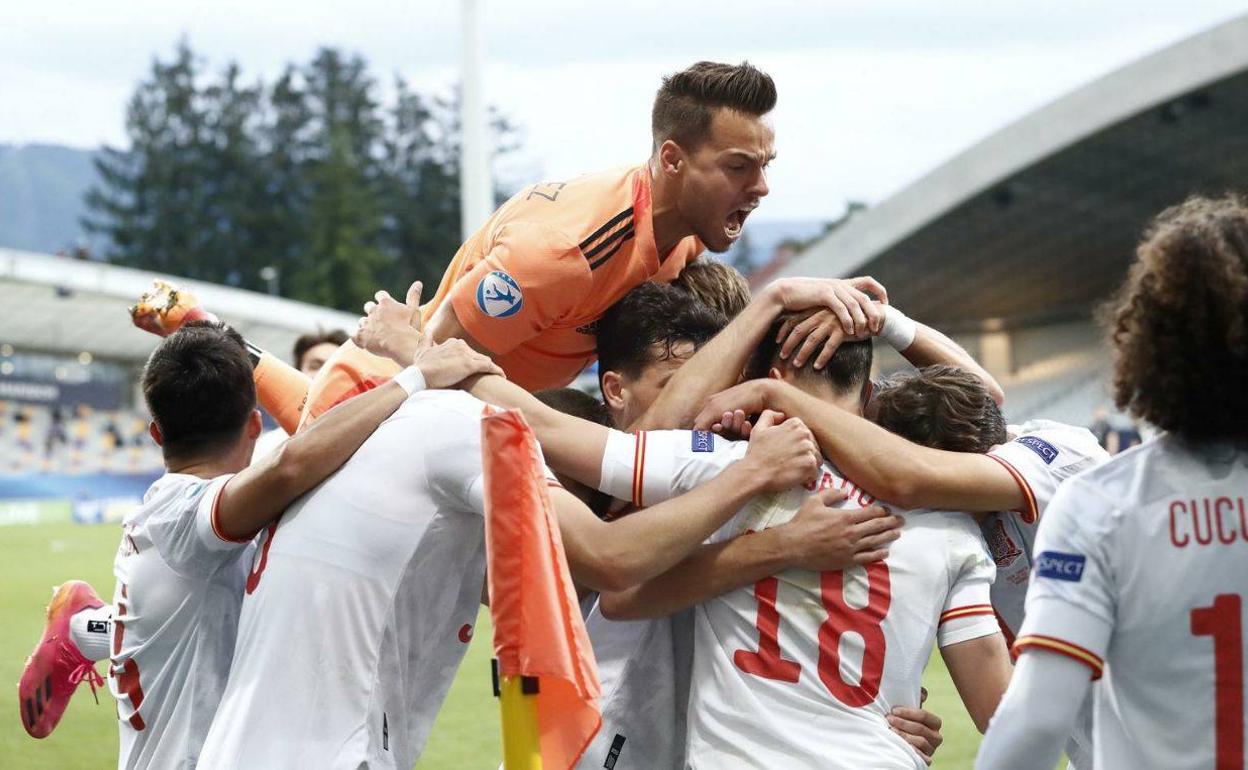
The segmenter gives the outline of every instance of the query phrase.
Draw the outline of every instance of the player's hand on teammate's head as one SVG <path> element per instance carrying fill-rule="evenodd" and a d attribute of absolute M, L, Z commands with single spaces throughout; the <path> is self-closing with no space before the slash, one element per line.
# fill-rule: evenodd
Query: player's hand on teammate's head
<path fill-rule="evenodd" d="M 352 338 L 356 345 L 374 354 L 394 360 L 401 365 L 410 365 L 422 349 L 431 345 L 423 333 L 419 305 L 422 288 L 421 281 L 412 284 L 407 293 L 406 302 L 400 303 L 383 290 L 376 293 L 375 298 L 364 305 L 364 313 Z"/>
<path fill-rule="evenodd" d="M 742 461 L 756 466 L 756 472 L 766 481 L 765 486 L 766 491 L 781 491 L 815 480 L 821 460 L 821 456 L 813 435 L 805 424 L 798 418 L 785 419 L 782 414 L 765 409 L 759 417 L 751 432 L 750 444 L 746 456 Z"/>
<path fill-rule="evenodd" d="M 932 757 L 944 740 L 940 732 L 942 721 L 938 716 L 921 708 L 894 707 L 887 718 L 891 730 L 900 736 L 917 751 L 929 766 L 932 762 Z"/>
<path fill-rule="evenodd" d="M 433 389 L 454 387 L 467 379 L 476 375 L 492 374 L 503 375 L 503 371 L 487 356 L 474 350 L 463 340 L 451 338 L 440 344 L 422 344 L 413 362 L 420 370 L 425 379 L 426 386 Z"/>
<path fill-rule="evenodd" d="M 826 489 L 807 498 L 793 519 L 783 526 L 789 541 L 790 566 L 819 572 L 841 570 L 854 565 L 867 564 L 887 557 L 889 547 L 899 536 L 903 520 L 879 506 L 856 509 L 842 509 L 832 507 L 845 499 L 845 493 L 838 489 Z"/>
<path fill-rule="evenodd" d="M 797 370 L 814 356 L 814 369 L 821 369 L 831 358 L 842 342 L 849 338 L 842 329 L 841 322 L 831 310 L 818 309 L 784 319 L 775 341 L 780 344 L 779 355 Z"/>
<path fill-rule="evenodd" d="M 796 312 L 818 308 L 826 308 L 835 316 L 846 335 L 871 334 L 878 333 L 883 324 L 883 313 L 873 300 L 871 294 L 881 303 L 887 304 L 888 299 L 886 289 L 872 277 L 864 276 L 847 279 L 788 278 L 777 281 L 774 288 L 785 311 Z"/>

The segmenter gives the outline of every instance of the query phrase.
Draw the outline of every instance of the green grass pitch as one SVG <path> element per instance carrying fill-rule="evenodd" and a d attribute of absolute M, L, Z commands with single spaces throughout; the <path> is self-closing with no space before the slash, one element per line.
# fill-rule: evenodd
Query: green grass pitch
<path fill-rule="evenodd" d="M 30 770 L 81 770 L 115 767 L 117 739 L 114 708 L 107 690 L 101 691 L 97 707 L 86 684 L 80 687 L 55 733 L 40 742 L 26 736 L 17 713 L 16 685 L 23 663 L 41 633 L 44 609 L 53 586 L 74 576 L 88 580 L 107 601 L 113 590 L 111 567 L 120 529 L 109 525 L 85 526 L 66 523 L 2 527 L 0 531 L 0 623 L 5 631 L 0 636 L 0 681 L 8 682 L 8 704 L 0 710 L 0 761 L 3 767 Z M 497 768 L 500 755 L 499 722 L 496 701 L 492 698 L 489 668 L 490 642 L 488 615 L 483 613 L 471 646 L 418 767 L 431 770 Z M 923 680 L 930 694 L 928 707 L 943 717 L 945 742 L 936 757 L 934 768 L 952 770 L 971 767 L 979 738 L 947 676 L 939 656 L 934 656 Z"/>

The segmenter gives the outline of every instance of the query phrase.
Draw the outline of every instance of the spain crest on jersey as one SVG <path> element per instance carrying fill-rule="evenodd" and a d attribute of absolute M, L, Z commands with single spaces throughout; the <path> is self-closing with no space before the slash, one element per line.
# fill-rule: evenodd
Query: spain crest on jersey
<path fill-rule="evenodd" d="M 999 517 L 988 533 L 987 543 L 997 567 L 1002 568 L 1008 567 L 1022 552 L 1006 531 L 1003 521 Z"/>

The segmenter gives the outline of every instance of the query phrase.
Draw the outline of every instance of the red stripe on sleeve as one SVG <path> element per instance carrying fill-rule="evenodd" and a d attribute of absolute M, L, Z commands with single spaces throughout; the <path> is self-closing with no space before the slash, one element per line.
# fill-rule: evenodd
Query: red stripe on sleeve
<path fill-rule="evenodd" d="M 219 512 L 221 499 L 225 486 L 231 482 L 227 481 L 221 488 L 217 490 L 214 500 L 210 516 L 210 522 L 213 533 L 221 540 L 225 542 L 237 544 L 242 544 L 250 542 L 254 538 L 255 533 L 249 536 L 238 538 L 231 537 L 225 534 L 220 525 L 219 518 Z"/>
<path fill-rule="evenodd" d="M 1017 654 L 1029 649 L 1042 649 L 1060 654 L 1081 662 L 1089 666 L 1092 670 L 1092 680 L 1101 679 L 1104 664 L 1103 660 L 1096 654 L 1080 646 L 1055 637 L 1034 634 L 1021 637 L 1012 645 L 1012 651 Z"/>
<path fill-rule="evenodd" d="M 987 456 L 998 463 L 1007 470 L 1020 488 L 1025 500 L 1024 509 L 1017 510 L 1024 522 L 1030 524 L 1038 520 L 1039 514 L 1035 496 L 1029 484 L 1023 475 L 1007 461 L 1000 457 L 989 453 Z"/>

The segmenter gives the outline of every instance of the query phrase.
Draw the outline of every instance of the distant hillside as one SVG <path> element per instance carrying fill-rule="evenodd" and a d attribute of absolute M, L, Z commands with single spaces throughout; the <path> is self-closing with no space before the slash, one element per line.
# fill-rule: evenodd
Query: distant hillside
<path fill-rule="evenodd" d="M 54 145 L 32 144 L 19 146 L 0 144 L 0 246 L 49 253 L 73 250 L 80 242 L 87 242 L 96 256 L 102 251 L 99 237 L 89 240 L 79 221 L 85 210 L 82 200 L 85 192 L 97 179 L 92 162 L 96 152 Z M 779 243 L 787 239 L 805 240 L 823 232 L 825 224 L 821 221 L 751 220 L 746 227 L 750 262 L 756 266 L 767 263 Z M 739 242 L 720 258 L 731 263 L 743 242 Z"/>
<path fill-rule="evenodd" d="M 92 162 L 95 152 L 54 145 L 31 144 L 19 146 L 0 144 L 0 246 L 50 253 L 72 250 L 86 235 L 78 220 L 84 212 L 83 195 L 97 177 Z"/>

